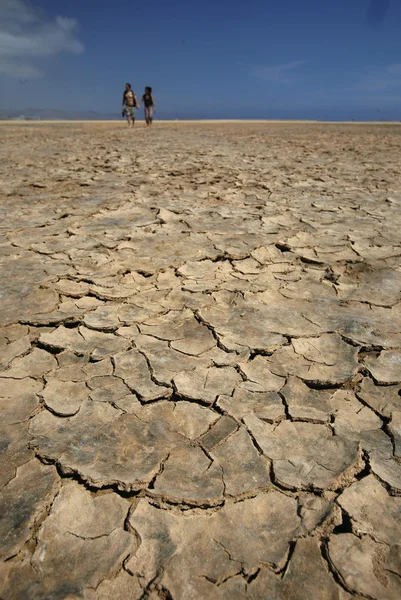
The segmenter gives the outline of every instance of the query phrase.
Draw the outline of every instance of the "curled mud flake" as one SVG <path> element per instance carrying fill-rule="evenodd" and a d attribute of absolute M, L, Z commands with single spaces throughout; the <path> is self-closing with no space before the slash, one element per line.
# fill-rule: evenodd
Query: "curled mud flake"
<path fill-rule="evenodd" d="M 394 411 L 392 415 L 392 419 L 388 427 L 391 435 L 394 446 L 394 455 L 397 459 L 401 459 L 401 411 Z"/>
<path fill-rule="evenodd" d="M 33 423 L 34 438 L 31 444 L 36 448 L 39 455 L 59 464 L 65 473 L 77 473 L 84 480 L 99 487 L 110 485 L 123 490 L 138 490 L 150 483 L 172 446 L 181 442 L 164 423 L 156 421 L 152 424 L 143 424 L 135 414 L 123 414 L 106 403 L 96 402 L 84 402 L 79 413 L 67 421 L 58 419 L 45 423 Z"/>
<path fill-rule="evenodd" d="M 139 335 L 135 340 L 135 346 L 141 352 L 148 364 L 149 369 L 155 382 L 165 386 L 171 386 L 174 376 L 179 373 L 193 371 L 198 368 L 205 368 L 213 366 L 213 359 L 205 356 L 200 357 L 187 355 L 173 349 L 170 343 L 150 336 Z"/>
<path fill-rule="evenodd" d="M 135 555 L 128 562 L 125 568 L 139 576 L 140 580 L 151 581 L 159 571 L 163 573 L 161 581 L 179 597 L 181 590 L 207 590 L 205 579 L 218 584 L 241 572 L 254 572 L 262 562 L 277 568 L 284 565 L 290 542 L 296 531 L 300 521 L 296 513 L 296 501 L 277 492 L 269 492 L 260 496 L 232 504 L 227 504 L 220 509 L 209 514 L 195 514 L 162 510 L 155 508 L 146 500 L 141 500 L 130 518 L 130 524 L 143 541 Z"/>
<path fill-rule="evenodd" d="M 170 341 L 172 348 L 186 354 L 197 356 L 216 346 L 216 342 L 210 330 L 196 320 L 192 312 L 186 308 L 182 312 L 171 311 L 165 315 L 151 319 L 140 325 L 141 334 L 153 336 L 162 340 Z"/>
<path fill-rule="evenodd" d="M 310 389 L 300 378 L 290 376 L 285 385 L 281 390 L 281 394 L 284 398 L 287 406 L 290 417 L 294 420 L 307 421 L 314 423 L 326 423 L 330 422 L 333 410 L 330 403 L 331 393 L 328 391 Z"/>
<path fill-rule="evenodd" d="M 335 434 L 359 442 L 363 450 L 368 452 L 375 451 L 392 451 L 391 442 L 390 438 L 384 430 L 384 425 L 383 420 L 368 407 L 359 402 L 353 391 L 340 389 L 335 391 L 330 401 L 333 415 L 333 422 L 332 427 Z"/>
<path fill-rule="evenodd" d="M 21 261 L 20 267 L 24 271 L 18 275 L 12 271 L 2 269 L 3 293 L 3 298 L 7 300 L 7 305 L 1 310 L 0 324 L 9 324 L 19 322 L 29 322 L 34 321 L 37 315 L 40 321 L 40 315 L 55 311 L 59 302 L 59 296 L 55 291 L 37 287 L 37 281 L 34 280 L 36 274 L 32 271 L 28 276 L 29 269 L 27 264 Z M 12 285 L 6 282 L 12 282 Z"/>
<path fill-rule="evenodd" d="M 270 484 L 270 479 L 269 474 L 270 466 L 269 461 L 258 453 L 244 427 L 240 429 L 211 450 L 210 455 L 220 466 L 222 470 L 225 487 L 225 496 L 238 498 L 250 495 L 254 495 L 268 488 Z"/>
<path fill-rule="evenodd" d="M 84 402 L 78 414 L 67 420 L 52 416 L 34 418 L 31 427 L 32 445 L 40 456 L 58 464 L 65 474 L 77 474 L 80 478 L 97 487 L 112 486 L 116 489 L 134 491 L 149 487 L 152 494 L 168 498 L 177 503 L 197 505 L 222 503 L 224 489 L 221 468 L 217 463 L 213 465 L 200 448 L 191 444 L 189 440 L 178 433 L 180 426 L 168 412 L 160 413 L 157 405 L 137 409 L 131 414 L 121 414 L 106 403 L 96 402 Z M 166 409 L 171 405 L 166 402 Z"/>
<path fill-rule="evenodd" d="M 253 360 L 246 363 L 240 363 L 239 366 L 241 371 L 248 381 L 259 384 L 262 391 L 269 392 L 276 392 L 280 390 L 285 383 L 285 378 L 275 375 L 269 368 L 269 362 L 267 357 L 260 356 L 256 356 Z"/>
<path fill-rule="evenodd" d="M 39 408 L 40 404 L 38 395 L 29 392 L 16 396 L 11 403 L 10 398 L 0 398 L 0 422 L 3 427 L 10 425 L 21 423 L 28 420 Z"/>
<path fill-rule="evenodd" d="M 29 448 L 29 437 L 28 433 L 29 421 L 10 424 L 4 424 L 0 429 L 0 445 L 1 449 L 0 458 L 0 487 L 6 484 L 15 477 L 16 469 L 34 458 L 34 453 Z M 10 399 L 8 397 L 5 404 L 10 405 Z"/>
<path fill-rule="evenodd" d="M 97 308 L 84 316 L 83 321 L 88 328 L 95 329 L 107 332 L 116 330 L 120 325 L 120 321 L 117 314 L 121 304 L 114 304 L 108 303 Z"/>
<path fill-rule="evenodd" d="M 388 386 L 380 386 L 375 384 L 369 377 L 364 377 L 357 395 L 360 399 L 377 413 L 386 418 L 391 417 L 393 411 L 398 410 L 401 406 L 401 398 L 399 393 L 400 389 L 400 385 Z"/>
<path fill-rule="evenodd" d="M 109 579 L 104 579 L 95 589 L 85 589 L 83 595 L 84 600 L 109 600 L 113 597 L 113 600 L 128 600 L 126 599 L 139 600 L 143 595 L 144 591 L 139 582 L 138 577 L 130 574 L 127 571 L 123 570 L 116 576 Z"/>
<path fill-rule="evenodd" d="M 91 330 L 85 327 L 81 327 L 69 329 L 61 325 L 51 333 L 41 335 L 39 339 L 40 343 L 47 347 L 62 350 L 68 349 L 79 354 L 89 353 L 94 360 L 101 360 L 119 352 L 126 350 L 129 344 L 126 340 L 113 334 L 96 331 Z"/>
<path fill-rule="evenodd" d="M 365 362 L 364 360 L 366 366 L 376 381 L 382 385 L 389 385 L 396 384 L 401 382 L 401 350 L 383 350 L 378 358 L 366 357 Z"/>
<path fill-rule="evenodd" d="M 49 378 L 45 388 L 41 394 L 46 406 L 54 413 L 61 416 L 71 416 L 76 414 L 79 410 L 84 400 L 88 398 L 88 390 L 84 382 L 70 382 L 60 381 L 56 379 Z"/>
<path fill-rule="evenodd" d="M 341 524 L 342 520 L 342 516 L 341 511 L 338 506 L 329 499 L 324 497 L 306 493 L 299 496 L 299 514 L 302 519 L 300 529 L 303 533 L 307 533 L 314 532 L 316 537 L 324 535 L 325 537 Z"/>
<path fill-rule="evenodd" d="M 145 402 L 167 397 L 172 394 L 172 389 L 166 386 L 158 385 L 153 381 L 148 365 L 147 361 L 143 354 L 137 350 L 130 350 L 117 355 L 114 359 L 115 368 L 114 371 L 115 376 L 121 378 L 129 388 L 133 391 Z"/>
<path fill-rule="evenodd" d="M 344 437 L 332 436 L 329 428 L 323 425 L 298 422 L 282 421 L 278 426 L 265 423 L 253 415 L 245 417 L 244 422 L 266 457 L 270 458 L 273 462 L 274 480 L 279 484 L 290 489 L 334 490 L 343 487 L 352 480 L 355 474 L 361 470 L 363 463 L 358 443 L 348 440 Z"/>
<path fill-rule="evenodd" d="M 181 401 L 176 404 L 172 417 L 177 424 L 177 431 L 189 439 L 194 440 L 204 433 L 219 419 L 219 415 L 206 408 L 191 402 Z"/>
<path fill-rule="evenodd" d="M 32 393 L 40 393 L 43 388 L 43 384 L 42 382 L 29 377 L 25 377 L 21 379 L 17 379 L 5 377 L 0 377 L 0 398 L 14 398 L 21 395 Z"/>
<path fill-rule="evenodd" d="M 374 264 L 367 262 L 348 265 L 345 273 L 340 276 L 338 288 L 340 299 L 363 302 L 367 301 L 374 305 L 387 307 L 391 307 L 400 301 L 401 275 L 398 271 L 387 267 L 377 268 Z M 364 258 L 375 260 L 386 257 L 395 256 L 398 254 L 387 247 L 368 247 L 357 242 L 354 247 Z"/>
<path fill-rule="evenodd" d="M 345 382 L 351 378 L 357 372 L 359 365 L 357 358 L 357 349 L 350 345 L 344 342 L 340 336 L 336 334 L 329 334 L 314 338 L 305 338 L 295 339 L 291 342 L 297 355 L 302 357 L 309 363 L 307 367 L 301 368 L 297 374 L 298 376 L 306 381 L 312 382 L 316 381 L 329 383 L 334 385 Z"/>
<path fill-rule="evenodd" d="M 284 405 L 280 395 L 274 392 L 266 392 L 260 389 L 258 385 L 253 386 L 251 382 L 246 381 L 237 386 L 232 396 L 219 396 L 216 406 L 226 414 L 231 416 L 238 421 L 240 421 L 249 414 L 254 414 L 261 420 L 269 423 L 278 422 L 286 418 Z"/>
<path fill-rule="evenodd" d="M 73 382 L 75 383 L 80 382 L 84 382 L 87 380 L 87 376 L 82 367 L 78 365 L 73 365 L 62 367 L 58 369 L 53 373 L 52 373 L 50 378 L 46 378 L 46 382 L 48 379 L 53 380 L 58 380 L 61 382 Z"/>
<path fill-rule="evenodd" d="M 286 338 L 281 333 L 282 327 L 277 323 L 269 310 L 259 304 L 255 307 L 245 304 L 239 307 L 213 307 L 202 309 L 199 312 L 202 321 L 209 324 L 216 332 L 223 345 L 227 348 L 247 347 L 261 349 L 271 352 L 287 342 Z"/>
<path fill-rule="evenodd" d="M 388 546 L 375 541 L 370 537 L 365 535 L 359 538 L 352 534 L 343 534 L 341 535 L 334 535 L 330 538 L 328 546 L 329 562 L 333 569 L 337 573 L 347 590 L 377 600 L 395 600 L 399 597 L 401 588 L 400 579 L 391 569 L 394 555 Z"/>
<path fill-rule="evenodd" d="M 328 569 L 321 555 L 319 540 L 313 537 L 298 540 L 291 556 L 283 577 L 263 567 L 255 579 L 249 583 L 247 590 L 247 597 L 256 600 L 265 597 L 267 589 L 271 598 L 285 598 L 289 600 L 307 600 L 311 598 L 318 598 L 322 600 L 351 600 L 351 596 L 346 593 L 335 581 Z"/>
<path fill-rule="evenodd" d="M 88 293 L 89 289 L 89 285 L 86 283 L 67 279 L 65 280 L 60 279 L 54 287 L 63 294 L 75 298 L 80 298 Z"/>
<path fill-rule="evenodd" d="M 59 325 L 53 332 L 41 334 L 39 340 L 41 344 L 52 349 L 63 350 L 71 350 L 75 352 L 82 353 L 87 352 L 87 346 L 84 341 L 77 328 L 70 329 L 65 327 L 64 325 Z"/>
<path fill-rule="evenodd" d="M 401 495 L 401 463 L 393 457 L 391 449 L 389 451 L 385 452 L 380 449 L 377 451 L 374 450 L 369 453 L 369 462 L 373 473 L 383 482 L 388 486 L 392 493 L 399 495 Z"/>
<path fill-rule="evenodd" d="M 198 400 L 208 404 L 212 404 L 218 395 L 225 394 L 231 395 L 237 385 L 242 379 L 239 373 L 233 367 L 226 367 L 220 368 L 213 367 L 209 368 L 199 368 L 191 372 L 187 371 L 179 373 L 174 377 L 173 382 L 178 394 L 186 398 L 190 398 Z"/>
<path fill-rule="evenodd" d="M 83 367 L 87 365 L 89 358 L 89 353 L 87 352 L 83 354 L 75 352 L 71 350 L 64 350 L 64 351 L 56 353 L 56 358 L 60 369 L 70 368 L 71 367 L 76 368 L 76 371 L 80 378 L 82 376 L 82 371 Z"/>
<path fill-rule="evenodd" d="M 34 526 L 38 519 L 47 516 L 46 509 L 57 492 L 59 486 L 57 473 L 55 467 L 42 465 L 39 461 L 33 460 L 17 468 L 16 475 L 0 492 L 0 510 L 2 517 L 0 523 L 2 546 L 0 554 L 4 560 L 18 552 L 34 533 Z"/>
<path fill-rule="evenodd" d="M 121 337 L 101 332 L 93 331 L 82 326 L 80 329 L 80 333 L 86 341 L 88 351 L 91 351 L 91 357 L 95 360 L 101 360 L 111 356 L 119 352 L 126 350 L 129 344 Z"/>
<path fill-rule="evenodd" d="M 401 526 L 399 516 L 401 512 L 401 498 L 390 496 L 385 488 L 373 475 L 369 475 L 361 480 L 354 483 L 348 488 L 342 492 L 338 498 L 338 502 L 341 507 L 350 516 L 356 534 L 367 534 L 374 538 L 377 542 L 381 542 L 393 547 L 398 544 L 401 536 Z M 380 511 L 376 510 L 378 506 L 382 507 Z"/>
<path fill-rule="evenodd" d="M 107 376 L 112 375 L 113 371 L 113 366 L 112 362 L 110 358 L 105 359 L 100 361 L 94 362 L 89 363 L 82 367 L 82 369 L 86 375 L 88 379 L 95 377 Z"/>
<path fill-rule="evenodd" d="M 30 350 L 31 346 L 31 342 L 29 336 L 26 335 L 4 346 L 0 350 L 0 362 L 1 370 L 5 369 L 16 357 L 26 354 Z"/>
<path fill-rule="evenodd" d="M 4 337 L 4 340 L 11 343 L 20 339 L 24 337 L 28 334 L 28 326 L 19 324 L 10 325 L 5 327 L 1 329 L 1 333 Z"/>
<path fill-rule="evenodd" d="M 184 447 L 171 449 L 170 453 L 161 471 L 152 487 L 151 493 L 173 503 L 203 507 L 219 505 L 223 502 L 224 485 L 221 468 L 218 464 L 211 461 L 202 451 L 199 447 L 193 446 Z"/>
<path fill-rule="evenodd" d="M 123 529 L 125 517 L 127 513 L 128 502 L 114 494 L 108 494 L 92 498 L 91 493 L 72 481 L 64 486 L 54 502 L 50 516 L 45 520 L 38 533 L 35 551 L 32 557 L 32 564 L 42 579 L 44 588 L 48 590 L 49 595 L 60 595 L 60 587 L 75 587 L 82 592 L 82 588 L 89 587 L 96 588 L 105 578 L 110 577 L 121 569 L 121 564 L 136 547 L 136 538 Z"/>
<path fill-rule="evenodd" d="M 92 400 L 100 402 L 109 402 L 113 404 L 131 393 L 129 388 L 120 378 L 110 375 L 106 376 L 93 377 L 87 384 L 91 391 L 89 393 Z"/>
<path fill-rule="evenodd" d="M 77 482 L 66 480 L 53 504 L 50 515 L 45 524 L 45 528 L 51 530 L 55 528 L 84 539 L 93 539 L 110 535 L 115 529 L 123 527 L 126 516 L 130 507 L 129 501 L 110 491 L 101 495 L 93 495 Z"/>

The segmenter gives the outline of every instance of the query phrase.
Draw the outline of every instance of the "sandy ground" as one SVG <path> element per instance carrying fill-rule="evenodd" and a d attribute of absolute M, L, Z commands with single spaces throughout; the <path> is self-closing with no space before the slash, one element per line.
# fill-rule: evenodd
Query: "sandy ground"
<path fill-rule="evenodd" d="M 401 595 L 401 127 L 396 124 L 346 124 L 255 122 L 157 122 L 150 131 L 141 123 L 130 131 L 123 122 L 1 123 L 0 174 L 0 423 L 2 452 L 0 456 L 0 597 L 5 600 L 97 599 L 275 599 L 296 600 L 399 599 Z"/>

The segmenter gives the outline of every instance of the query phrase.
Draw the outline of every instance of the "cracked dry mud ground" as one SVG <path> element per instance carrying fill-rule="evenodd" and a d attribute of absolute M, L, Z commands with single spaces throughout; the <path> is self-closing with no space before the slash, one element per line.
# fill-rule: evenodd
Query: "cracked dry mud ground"
<path fill-rule="evenodd" d="M 1 538 L 0 596 L 3 600 L 210 599 L 298 600 L 397 599 L 401 598 L 401 127 L 396 125 L 250 124 L 158 124 L 151 132 L 139 127 L 133 132 L 117 124 L 2 125 L 0 264 L 2 285 L 0 318 Z"/>

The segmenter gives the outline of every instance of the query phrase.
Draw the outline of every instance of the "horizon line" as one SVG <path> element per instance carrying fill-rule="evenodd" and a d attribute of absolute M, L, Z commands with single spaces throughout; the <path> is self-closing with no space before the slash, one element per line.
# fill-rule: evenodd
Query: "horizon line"
<path fill-rule="evenodd" d="M 167 119 L 154 120 L 154 124 L 187 123 L 294 123 L 317 124 L 352 124 L 356 125 L 361 124 L 394 125 L 400 125 L 401 121 L 388 119 L 384 120 L 329 120 L 307 119 L 233 119 L 211 118 L 186 118 L 184 119 L 173 118 Z M 125 121 L 118 119 L 44 119 L 22 119 L 18 118 L 4 119 L 0 119 L 0 124 L 11 125 L 41 124 L 54 123 L 114 123 L 118 123 L 126 127 Z M 145 121 L 141 119 L 136 122 L 145 125 Z"/>

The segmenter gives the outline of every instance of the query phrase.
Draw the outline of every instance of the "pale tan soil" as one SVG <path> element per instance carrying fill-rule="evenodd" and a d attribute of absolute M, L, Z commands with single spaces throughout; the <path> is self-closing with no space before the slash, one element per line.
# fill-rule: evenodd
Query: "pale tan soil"
<path fill-rule="evenodd" d="M 140 123 L 132 131 L 122 122 L 0 122 L 0 131 L 0 495 L 0 598 L 5 600 L 96 599 L 227 599 L 344 600 L 352 598 L 398 599 L 401 594 L 401 127 L 397 124 L 331 124 L 300 122 L 156 122 L 150 131 Z"/>

